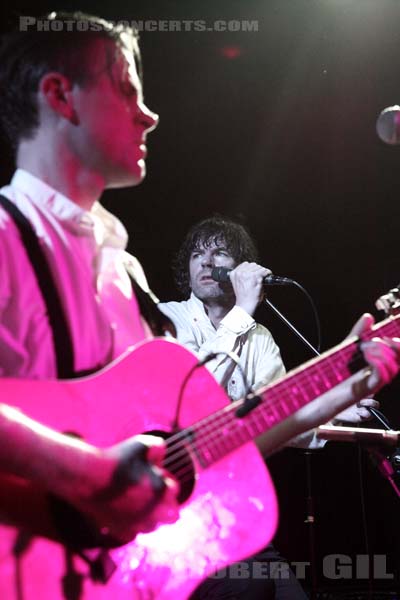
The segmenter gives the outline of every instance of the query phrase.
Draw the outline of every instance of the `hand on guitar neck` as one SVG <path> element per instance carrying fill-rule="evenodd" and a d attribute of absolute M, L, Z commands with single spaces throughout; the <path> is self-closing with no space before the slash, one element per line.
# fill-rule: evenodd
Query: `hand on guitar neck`
<path fill-rule="evenodd" d="M 376 406 L 374 400 L 365 400 L 376 393 L 396 376 L 399 370 L 400 358 L 400 339 L 387 337 L 381 338 L 371 338 L 370 332 L 375 320 L 370 314 L 364 314 L 355 324 L 346 340 L 358 338 L 365 341 L 360 342 L 359 346 L 367 366 L 359 370 L 349 377 L 299 410 L 272 430 L 259 437 L 256 443 L 263 455 L 267 456 L 281 447 L 290 437 L 296 441 L 291 445 L 306 446 L 316 427 L 332 420 L 344 420 L 355 423 L 361 422 L 364 410 L 363 406 Z"/>
<path fill-rule="evenodd" d="M 177 485 L 161 466 L 164 453 L 164 445 L 161 439 L 151 436 L 136 436 L 107 449 L 101 449 L 71 437 L 61 434 L 41 425 L 14 409 L 0 403 L 0 438 L 6 439 L 8 443 L 0 445 L 0 492 L 4 491 L 0 512 L 1 520 L 23 525 L 33 533 L 57 539 L 58 533 L 49 513 L 48 506 L 48 492 L 66 501 L 81 512 L 98 531 L 121 543 L 125 543 L 134 538 L 137 533 L 151 531 L 159 522 L 173 522 L 178 516 L 176 499 Z"/>
<path fill-rule="evenodd" d="M 364 351 L 366 355 L 366 359 L 374 368 L 367 383 L 370 387 L 366 391 L 365 396 L 371 396 L 392 379 L 396 371 L 397 366 L 396 361 L 396 350 L 397 346 L 396 342 L 386 338 L 385 343 L 391 347 L 394 353 L 389 351 L 387 346 L 382 346 L 378 341 L 378 345 L 367 345 Z M 373 417 L 367 407 L 379 409 L 379 402 L 370 397 L 365 397 L 346 409 L 337 414 L 332 420 L 332 424 L 358 424 L 369 420 Z M 371 328 L 374 323 L 374 319 L 370 314 L 366 313 L 355 323 L 347 338 L 357 337 L 362 338 L 365 333 Z"/>

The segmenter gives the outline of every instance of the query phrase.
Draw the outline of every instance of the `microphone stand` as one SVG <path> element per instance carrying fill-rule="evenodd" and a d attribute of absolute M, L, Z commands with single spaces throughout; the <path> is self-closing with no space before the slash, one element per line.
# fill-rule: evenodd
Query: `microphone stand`
<path fill-rule="evenodd" d="M 264 298 L 264 303 L 272 309 L 273 311 L 288 327 L 316 356 L 320 356 L 320 353 L 294 326 L 277 308 L 268 298 Z"/>
<path fill-rule="evenodd" d="M 310 600 L 316 600 L 317 594 L 317 578 L 315 564 L 316 549 L 315 538 L 315 520 L 314 501 L 312 489 L 311 450 L 304 450 L 303 453 L 305 457 L 306 465 L 307 495 L 306 499 L 307 513 L 305 522 L 309 527 L 309 542 L 311 581 Z M 383 450 L 375 445 L 367 445 L 366 448 L 369 453 L 370 459 L 380 472 L 389 482 L 398 497 L 400 498 L 400 488 L 396 480 L 400 482 L 400 448 L 396 448 L 389 460 Z M 268 298 L 264 298 L 264 302 L 307 347 L 316 356 L 320 356 L 320 352 L 309 342 L 277 308 Z M 379 411 L 372 408 L 368 408 L 369 412 L 389 431 L 393 431 L 384 415 Z"/>
<path fill-rule="evenodd" d="M 316 570 L 315 515 L 314 500 L 312 482 L 312 468 L 311 459 L 312 451 L 308 450 L 303 450 L 303 456 L 305 457 L 306 479 L 306 517 L 304 522 L 308 527 L 309 550 L 310 562 L 311 587 L 310 592 L 310 600 L 316 600 L 317 596 L 317 574 Z M 264 298 L 264 302 L 285 324 L 311 351 L 316 356 L 320 356 L 320 353 L 277 308 L 268 298 Z"/>
<path fill-rule="evenodd" d="M 318 427 L 317 437 L 323 439 L 337 441 L 358 443 L 368 451 L 372 462 L 389 482 L 398 497 L 400 498 L 400 449 L 398 446 L 400 438 L 400 431 L 396 431 L 392 429 L 377 429 L 327 425 Z M 385 446 L 391 448 L 390 453 L 389 450 L 384 451 Z"/>
<path fill-rule="evenodd" d="M 398 498 L 400 498 L 400 488 L 398 483 L 400 480 L 400 449 L 396 447 L 396 450 L 388 460 L 386 453 L 383 452 L 382 449 L 375 446 L 367 446 L 370 458 L 372 462 L 383 476 L 389 482 Z"/>
<path fill-rule="evenodd" d="M 307 512 L 305 522 L 308 526 L 311 581 L 310 600 L 315 600 L 317 593 L 317 577 L 315 563 L 316 552 L 315 533 L 315 516 L 314 501 L 312 485 L 312 469 L 311 461 L 312 451 L 308 450 L 303 450 L 303 454 L 305 458 L 307 490 L 306 502 Z M 395 452 L 389 460 L 381 450 L 375 446 L 366 446 L 372 461 L 378 468 L 384 477 L 387 478 L 398 497 L 400 498 L 400 489 L 395 480 L 396 475 L 400 479 L 400 449 L 397 447 Z M 315 356 L 320 356 L 321 353 L 308 341 L 278 309 L 268 298 L 264 298 L 264 302 L 280 319 L 304 344 Z M 385 416 L 379 411 L 372 408 L 368 408 L 369 412 L 388 430 L 392 430 Z M 307 293 L 315 313 L 316 313 L 312 300 Z M 293 281 L 292 283 L 299 286 L 303 290 L 302 286 Z"/>

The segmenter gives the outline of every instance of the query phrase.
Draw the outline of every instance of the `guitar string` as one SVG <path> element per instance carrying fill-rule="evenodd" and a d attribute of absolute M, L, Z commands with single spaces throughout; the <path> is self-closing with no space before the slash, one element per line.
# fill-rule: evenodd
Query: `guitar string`
<path fill-rule="evenodd" d="M 307 371 L 312 367 L 319 371 L 322 376 L 326 375 L 329 371 L 333 371 L 333 374 L 338 378 L 338 374 L 332 364 L 334 360 L 337 362 L 337 355 L 340 351 L 341 357 L 349 370 L 361 358 L 361 354 L 357 349 L 356 343 L 352 342 L 338 350 L 335 354 L 324 357 L 324 360 L 317 359 L 315 363 L 309 367 L 305 366 L 299 373 L 288 374 L 283 380 L 275 382 L 266 387 L 261 393 L 270 393 L 272 398 L 267 399 L 272 401 L 267 404 L 272 408 L 281 407 L 281 401 L 275 402 L 271 393 L 276 393 L 277 389 L 292 386 L 294 377 L 300 384 L 304 382 L 309 383 L 311 378 Z M 177 441 L 178 442 L 182 439 L 188 438 L 188 431 L 192 431 L 200 426 L 208 427 L 208 420 L 212 426 L 216 422 L 219 426 L 224 419 L 225 413 L 237 409 L 242 403 L 242 399 L 224 407 L 215 413 L 208 415 L 193 425 L 175 434 L 169 438 L 169 442 Z M 341 373 L 334 385 L 338 384 L 344 379 Z M 322 394 L 325 390 L 316 390 L 317 394 Z M 267 403 L 264 399 L 262 405 L 265 409 Z M 349 357 L 343 355 L 351 353 L 351 359 L 349 362 Z M 283 418 L 292 414 L 291 411 L 288 415 L 284 414 Z M 329 382 L 328 390 L 332 387 Z M 315 379 L 312 384 L 315 388 Z M 170 443 L 170 448 L 174 445 Z"/>
<path fill-rule="evenodd" d="M 221 427 L 227 428 L 232 422 L 237 423 L 238 418 L 235 413 L 241 401 L 227 406 L 218 412 L 208 416 L 188 428 L 190 432 L 189 437 L 186 429 L 166 440 L 170 451 L 163 465 L 167 468 L 175 463 L 174 469 L 179 468 L 179 463 L 175 462 L 182 457 L 186 457 L 183 464 L 187 464 L 187 455 L 188 450 L 182 446 L 182 441 L 186 441 L 187 445 L 193 449 L 196 455 L 198 454 L 196 446 L 207 446 L 211 454 L 217 449 L 221 441 L 221 436 L 216 440 L 216 434 L 220 432 Z M 282 406 L 281 393 L 287 393 L 289 388 L 293 387 L 293 382 L 283 380 L 273 385 L 271 389 L 264 392 L 271 395 L 263 400 L 257 412 L 266 422 L 272 418 L 272 423 L 266 424 L 267 428 L 275 425 L 309 402 L 325 392 L 326 388 L 322 390 L 315 388 L 315 380 L 312 389 L 312 397 L 308 396 L 307 400 L 304 404 L 304 396 L 299 406 L 287 413 Z M 303 383 L 310 384 L 310 376 L 299 373 L 296 378 L 300 388 Z M 248 428 L 254 428 L 258 425 L 253 411 L 252 423 L 241 418 L 241 422 Z M 322 375 L 332 374 L 333 368 L 330 364 L 326 370 L 320 363 L 319 370 Z M 240 430 L 236 429 L 231 436 L 231 447 Z M 343 381 L 343 377 L 338 378 L 338 372 L 333 372 L 336 376 L 334 386 Z M 193 442 L 189 439 L 193 433 L 198 435 Z M 278 415 L 279 420 L 271 413 L 275 410 Z M 263 425 L 261 430 L 257 435 L 266 429 Z M 250 441 L 251 437 L 246 436 L 246 441 Z M 351 368 L 352 360 L 347 366 Z M 291 388 L 288 394 L 293 395 Z M 222 439 L 227 442 L 226 435 Z M 277 408 L 282 409 L 277 412 Z M 265 413 L 269 413 L 266 417 Z"/>
<path fill-rule="evenodd" d="M 184 429 L 184 430 L 178 432 L 169 438 L 169 442 L 186 438 L 190 436 L 191 430 L 195 429 L 197 425 L 207 425 L 207 420 L 214 421 L 221 416 L 223 419 L 225 412 L 230 412 L 231 409 L 235 410 L 242 405 L 242 400 L 240 400 L 223 407 L 215 413 L 206 416 L 197 423 Z M 258 393 L 266 393 L 271 392 L 279 387 L 283 387 L 284 384 L 289 385 L 293 385 L 293 382 L 289 380 L 295 377 L 298 382 L 302 384 L 302 380 L 307 381 L 310 379 L 309 374 L 305 377 L 303 372 L 298 372 L 300 373 L 289 375 L 280 381 L 277 381 L 271 384 L 271 388 L 266 387 Z M 317 365 L 321 372 L 323 365 L 322 360 L 321 363 Z M 317 392 L 321 394 L 321 391 Z"/>
<path fill-rule="evenodd" d="M 172 436 L 168 441 L 168 446 L 171 451 L 176 445 L 177 449 L 170 452 L 163 466 L 167 468 L 183 458 L 182 462 L 174 465 L 174 471 L 188 465 L 188 450 L 181 445 L 183 440 L 197 453 L 196 445 L 208 446 L 208 450 L 211 455 L 217 452 L 217 461 L 221 456 L 221 441 L 229 446 L 228 452 L 223 451 L 222 456 L 226 455 L 232 448 L 233 443 L 236 448 L 242 443 L 237 439 L 240 429 L 232 432 L 231 440 L 227 440 L 227 436 L 222 436 L 218 439 L 214 438 L 222 426 L 227 427 L 233 422 L 237 422 L 237 418 L 234 413 L 242 401 L 225 407 L 216 413 L 209 415 L 194 425 Z M 274 383 L 269 391 L 271 397 L 264 400 L 261 407 L 264 413 L 277 408 L 282 408 L 282 402 L 277 396 L 281 391 L 286 392 L 288 387 L 294 383 L 284 379 L 280 382 Z M 323 375 L 334 373 L 337 380 L 338 374 L 330 363 L 338 356 L 327 356 L 324 360 L 316 362 L 313 366 Z M 345 359 L 344 354 L 352 352 L 352 359 L 346 365 L 348 369 L 362 356 L 359 351 L 353 352 L 357 347 L 356 343 L 352 342 L 337 351 Z M 310 376 L 303 371 L 295 375 L 299 384 L 305 382 L 310 384 Z M 252 423 L 242 421 L 247 428 L 254 429 L 258 424 L 253 415 Z M 326 391 L 315 389 L 315 380 L 313 388 L 314 399 Z M 295 411 L 290 411 L 288 414 L 284 413 L 279 415 L 279 420 L 286 418 Z M 197 437 L 194 443 L 190 441 L 190 436 L 193 432 L 197 432 Z M 395 324 L 392 319 L 384 328 L 392 329 Z M 341 374 L 335 385 L 344 380 Z M 267 428 L 275 425 L 279 421 L 275 421 L 272 425 L 267 424 Z M 253 437 L 246 436 L 245 443 Z M 370 336 L 373 337 L 377 332 L 373 331 Z M 262 427 L 260 433 L 266 428 Z M 385 333 L 390 334 L 390 330 Z M 306 403 L 313 400 L 309 399 Z M 190 432 L 188 440 L 188 431 Z"/>
<path fill-rule="evenodd" d="M 235 413 L 237 404 L 224 407 L 225 410 L 213 414 L 198 422 L 198 423 L 190 429 L 198 434 L 194 443 L 188 438 L 185 432 L 186 441 L 196 451 L 196 446 L 205 446 L 209 445 L 209 451 L 212 453 L 218 446 L 220 439 L 216 439 L 215 434 L 219 432 L 223 425 L 226 429 L 233 421 L 237 424 L 237 418 Z M 283 380 L 280 385 L 278 384 L 269 390 L 270 398 L 265 398 L 259 411 L 265 420 L 270 420 L 274 409 L 278 414 L 278 420 L 275 415 L 275 422 L 266 425 L 271 427 L 292 414 L 299 408 L 305 404 L 304 401 L 294 410 L 285 411 L 282 406 L 282 402 L 280 398 L 281 392 L 287 393 L 288 383 Z M 173 453 L 170 452 L 165 467 L 175 462 L 183 455 L 187 455 L 187 451 L 184 447 L 179 454 L 179 449 Z M 313 396 L 311 400 L 308 395 L 306 403 L 311 401 L 326 391 L 326 389 L 315 389 L 315 380 L 312 392 Z M 241 420 L 244 425 L 254 429 L 257 425 L 253 414 L 252 422 Z M 179 441 L 174 439 L 172 444 L 168 444 L 170 449 L 179 443 L 179 448 L 183 448 Z M 301 378 L 309 384 L 309 377 L 297 377 L 299 384 L 302 384 Z M 344 379 L 343 378 L 337 379 L 337 373 L 335 373 L 336 377 L 335 385 Z M 234 437 L 241 431 L 237 429 L 232 433 Z M 266 419 L 262 412 L 270 412 Z M 265 426 L 263 426 L 257 434 L 265 430 Z M 247 435 L 245 441 L 249 441 L 250 438 Z M 280 412 L 275 409 L 281 408 Z M 331 375 L 331 368 L 328 373 Z M 322 371 L 321 366 L 318 370 Z"/>
<path fill-rule="evenodd" d="M 208 445 L 208 450 L 210 459 L 205 461 L 204 468 L 224 457 L 242 445 L 244 445 L 235 436 L 235 431 L 232 438 L 227 441 L 228 445 L 228 452 L 221 448 L 220 438 L 216 439 L 214 435 L 209 435 L 207 431 L 199 437 L 199 444 Z M 191 481 L 193 477 L 193 467 L 191 458 L 187 449 L 183 450 L 179 457 L 178 464 L 174 466 L 173 472 L 181 483 L 185 483 Z M 283 419 L 279 419 L 266 427 L 262 427 L 262 431 L 267 431 L 278 423 Z M 256 420 L 251 424 L 249 424 L 249 429 L 254 428 L 257 424 Z M 246 439 L 244 443 L 248 442 L 254 437 L 258 437 L 253 435 Z M 229 416 L 237 421 L 237 417 L 232 412 Z M 327 390 L 322 390 L 320 394 L 324 393 Z M 264 414 L 262 419 L 265 419 Z M 318 396 L 318 393 L 314 398 Z M 285 415 L 284 418 L 289 415 Z"/>
<path fill-rule="evenodd" d="M 310 380 L 310 376 L 307 372 L 301 371 L 299 373 L 286 376 L 281 381 L 277 381 L 271 384 L 270 388 L 266 387 L 258 393 L 266 393 L 275 391 L 275 389 L 286 386 L 293 386 L 293 381 L 290 380 L 294 378 L 300 383 L 306 382 Z M 230 408 L 235 409 L 242 405 L 242 400 L 239 400 L 222 408 L 221 410 L 206 416 L 197 423 L 206 425 L 206 420 L 214 421 L 219 415 L 224 416 L 222 413 L 226 412 Z M 324 375 L 333 370 L 332 366 L 328 364 L 328 369 L 324 368 L 324 364 L 321 362 L 313 366 L 319 368 L 320 374 Z M 173 435 L 170 439 L 170 441 L 176 438 L 183 437 L 187 437 L 186 429 Z M 196 428 L 197 422 L 191 427 L 187 427 L 188 430 Z M 343 378 L 340 374 L 340 378 L 334 383 L 338 384 Z M 321 389 L 316 392 L 322 393 Z M 351 366 L 350 362 L 347 366 Z M 313 382 L 315 385 L 315 380 Z"/>

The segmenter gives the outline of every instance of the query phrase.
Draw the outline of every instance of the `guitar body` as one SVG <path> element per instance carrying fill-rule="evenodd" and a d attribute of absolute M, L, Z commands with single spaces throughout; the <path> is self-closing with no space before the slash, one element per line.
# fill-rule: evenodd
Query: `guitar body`
<path fill-rule="evenodd" d="M 253 443 L 249 442 L 204 470 L 195 455 L 191 455 L 197 472 L 192 495 L 181 506 L 180 517 L 176 523 L 159 527 L 152 533 L 139 535 L 130 544 L 109 551 L 116 568 L 108 583 L 93 582 L 87 564 L 75 554 L 72 559 L 73 571 L 81 575 L 81 591 L 63 593 L 62 580 L 72 570 L 63 545 L 38 537 L 32 537 L 19 553 L 14 552 L 16 540 L 21 541 L 21 530 L 5 525 L 0 525 L 0 599 L 8 600 L 178 600 L 187 598 L 206 576 L 263 548 L 272 539 L 277 523 L 277 503 L 272 483 L 263 461 Z M 59 431 L 75 432 L 87 441 L 101 447 L 110 446 L 135 434 L 157 430 L 170 432 L 177 408 L 177 401 L 184 378 L 197 361 L 196 357 L 173 341 L 157 339 L 142 344 L 96 375 L 74 381 L 30 381 L 6 379 L 1 380 L 3 402 L 20 408 L 25 414 Z M 185 387 L 179 412 L 179 427 L 185 428 L 227 404 L 228 400 L 224 392 L 204 367 L 195 371 Z"/>

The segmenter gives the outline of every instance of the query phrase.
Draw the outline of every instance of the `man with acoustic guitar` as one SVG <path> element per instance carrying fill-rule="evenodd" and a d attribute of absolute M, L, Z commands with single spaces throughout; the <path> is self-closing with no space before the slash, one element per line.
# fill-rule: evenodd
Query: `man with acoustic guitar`
<path fill-rule="evenodd" d="M 140 265 L 124 252 L 128 237 L 121 223 L 97 202 L 104 189 L 137 185 L 145 176 L 146 136 L 157 124 L 159 118 L 144 105 L 140 75 L 140 57 L 136 34 L 128 28 L 118 27 L 95 17 L 53 14 L 46 20 L 48 31 L 40 31 L 33 25 L 4 37 L 1 49 L 1 91 L 0 108 L 2 125 L 14 148 L 17 170 L 10 184 L 1 190 L 3 204 L 0 210 L 0 249 L 2 268 L 0 287 L 0 374 L 4 377 L 31 379 L 76 377 L 100 369 L 130 346 L 152 335 L 148 324 L 141 315 L 125 265 L 132 270 L 138 284 L 147 285 Z M 139 436 L 105 450 L 52 432 L 4 405 L 0 409 L 0 470 L 7 474 L 2 483 L 8 490 L 9 509 L 16 510 L 16 502 L 11 500 L 11 476 L 18 476 L 64 498 L 89 515 L 100 528 L 114 539 L 129 540 L 139 531 L 149 531 L 160 521 L 172 521 L 176 515 L 176 484 L 161 467 L 163 444 L 159 438 Z M 52 23 L 65 21 L 64 31 L 52 31 Z M 77 23 L 92 29 L 83 33 L 77 29 Z M 32 234 L 39 242 L 39 250 L 32 244 Z M 72 31 L 67 31 L 67 22 L 76 23 Z M 123 481 L 115 482 L 117 469 Z M 47 265 L 50 276 L 43 281 Z M 39 258 L 39 273 L 34 269 Z"/>

